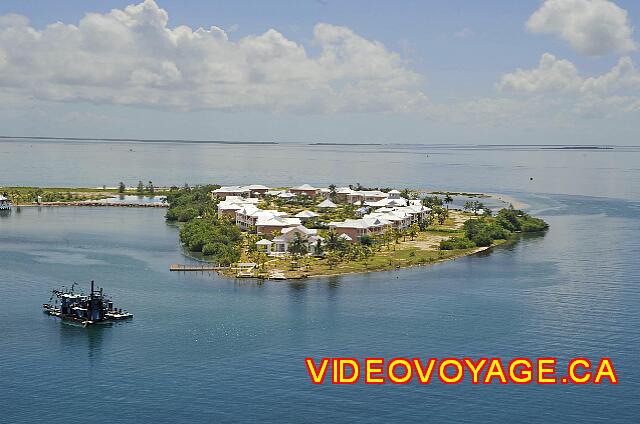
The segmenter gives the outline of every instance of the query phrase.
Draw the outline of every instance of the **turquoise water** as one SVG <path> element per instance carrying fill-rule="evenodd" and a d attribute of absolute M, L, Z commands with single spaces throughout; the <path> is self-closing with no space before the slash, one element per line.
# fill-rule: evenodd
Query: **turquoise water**
<path fill-rule="evenodd" d="M 551 230 L 543 237 L 533 236 L 483 254 L 429 267 L 293 282 L 236 281 L 207 274 L 170 274 L 168 264 L 185 261 L 177 243 L 177 229 L 164 223 L 162 210 L 118 208 L 25 208 L 0 217 L 0 422 L 68 422 L 95 416 L 114 423 L 167 422 L 541 422 L 638 422 L 640 371 L 636 363 L 640 349 L 639 231 L 640 213 L 637 152 L 618 153 L 602 152 L 570 152 L 574 158 L 557 159 L 568 152 L 534 151 L 527 173 L 514 166 L 528 154 L 520 151 L 461 151 L 461 167 L 453 166 L 455 150 L 443 151 L 448 159 L 439 165 L 448 178 L 428 167 L 409 170 L 417 153 L 389 153 L 388 165 L 367 148 L 348 147 L 337 163 L 293 164 L 287 174 L 307 173 L 303 182 L 320 183 L 329 179 L 420 186 L 446 182 L 446 188 L 510 192 L 551 224 Z M 371 386 L 313 386 L 309 381 L 303 360 L 307 356 L 393 357 L 496 356 L 507 358 L 518 356 L 611 357 L 621 382 L 617 385 L 500 386 L 445 385 Z M 84 329 L 62 324 L 39 311 L 51 288 L 77 281 L 86 285 L 91 278 L 104 285 L 120 305 L 135 313 L 134 321 L 108 327 Z M 1 174 L 0 184 L 82 185 L 85 178 L 100 186 L 103 180 L 119 180 L 127 165 L 101 166 L 113 145 L 103 146 L 104 154 L 85 159 L 93 163 L 68 171 L 51 164 L 33 173 L 14 144 L 0 147 L 17 164 Z M 232 172 L 233 157 L 249 156 L 244 146 L 220 155 L 208 165 L 172 168 L 169 172 L 187 181 L 221 181 L 221 175 Z M 225 178 L 228 183 L 255 180 L 272 185 L 286 180 L 285 171 L 246 170 L 241 179 Z M 515 179 L 536 171 L 535 185 L 547 180 L 545 169 L 557 179 L 537 190 L 517 189 Z M 163 184 L 155 157 L 135 172 L 158 172 L 155 184 Z M 470 176 L 495 154 L 501 159 L 483 175 Z M 55 143 L 35 150 L 33 158 L 56 154 Z M 374 163 L 374 169 L 344 171 L 357 161 Z"/>

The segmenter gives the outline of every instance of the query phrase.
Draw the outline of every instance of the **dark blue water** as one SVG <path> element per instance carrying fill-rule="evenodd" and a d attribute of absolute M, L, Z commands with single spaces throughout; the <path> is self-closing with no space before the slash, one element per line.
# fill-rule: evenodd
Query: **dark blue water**
<path fill-rule="evenodd" d="M 185 261 L 177 243 L 177 229 L 164 223 L 161 210 L 90 208 L 24 208 L 0 219 L 0 422 L 68 422 L 100 415 L 100 422 L 434 422 L 638 422 L 640 371 L 636 361 L 640 352 L 640 264 L 640 203 L 632 164 L 620 156 L 619 172 L 581 180 L 581 187 L 593 186 L 593 195 L 577 190 L 578 195 L 555 194 L 569 182 L 546 187 L 545 193 L 511 192 L 552 225 L 545 237 L 533 236 L 483 254 L 429 267 L 297 282 L 256 282 L 224 279 L 211 275 L 169 273 L 168 264 Z M 556 356 L 562 360 L 574 356 L 611 357 L 620 379 L 620 385 L 490 386 L 457 385 L 313 386 L 309 381 L 303 361 L 305 356 L 405 357 Z M 65 325 L 40 313 L 40 304 L 48 299 L 50 289 L 73 281 L 86 282 L 92 278 L 103 284 L 118 302 L 135 313 L 134 321 L 103 328 L 84 329 Z M 474 185 L 464 168 L 450 177 L 449 186 L 467 190 L 486 186 L 488 180 Z M 15 167 L 8 173 L 15 184 L 33 177 Z M 421 170 L 408 182 L 429 185 L 430 171 Z M 610 183 L 617 187 L 613 196 L 592 196 Z M 495 184 L 502 187 L 514 171 L 501 163 L 503 177 Z M 356 156 L 375 161 L 362 152 L 345 154 L 343 166 Z M 597 175 L 592 165 L 572 174 Z M 72 177 L 54 175 L 56 167 L 47 167 L 52 180 Z M 313 173 L 322 173 L 323 162 Z"/>

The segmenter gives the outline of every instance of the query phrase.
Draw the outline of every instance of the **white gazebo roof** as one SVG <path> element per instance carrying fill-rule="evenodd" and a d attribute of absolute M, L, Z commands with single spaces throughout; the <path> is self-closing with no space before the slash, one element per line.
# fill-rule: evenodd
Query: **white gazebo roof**
<path fill-rule="evenodd" d="M 263 245 L 266 246 L 273 244 L 273 242 L 267 239 L 262 239 L 257 242 L 256 241 L 256 245 L 263 246 Z"/>
<path fill-rule="evenodd" d="M 310 210 L 304 210 L 294 215 L 294 217 L 299 218 L 312 218 L 317 217 L 320 215 Z"/>
<path fill-rule="evenodd" d="M 337 206 L 335 203 L 328 199 L 327 199 L 318 204 L 317 207 L 322 208 L 336 208 Z"/>
<path fill-rule="evenodd" d="M 344 233 L 339 236 L 338 237 L 347 241 L 352 241 L 352 238 L 348 235 Z"/>

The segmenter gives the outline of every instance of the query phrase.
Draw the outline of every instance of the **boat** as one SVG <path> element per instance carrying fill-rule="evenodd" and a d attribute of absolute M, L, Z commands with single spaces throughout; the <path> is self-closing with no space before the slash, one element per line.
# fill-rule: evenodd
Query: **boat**
<path fill-rule="evenodd" d="M 93 279 L 91 282 L 91 290 L 88 295 L 83 294 L 75 291 L 75 283 L 68 289 L 64 288 L 60 290 L 54 289 L 48 303 L 42 304 L 43 312 L 48 315 L 59 318 L 64 321 L 81 325 L 85 327 L 92 325 L 110 323 L 117 321 L 132 319 L 133 315 L 125 310 L 114 307 L 113 303 L 110 299 L 104 292 L 102 288 L 96 288 Z"/>
<path fill-rule="evenodd" d="M 12 206 L 5 192 L 4 194 L 0 194 L 0 211 L 11 210 Z"/>

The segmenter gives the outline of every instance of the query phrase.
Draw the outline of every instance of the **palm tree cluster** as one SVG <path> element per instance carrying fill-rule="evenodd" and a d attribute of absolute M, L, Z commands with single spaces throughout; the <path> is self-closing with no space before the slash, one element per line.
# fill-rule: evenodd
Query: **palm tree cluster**
<path fill-rule="evenodd" d="M 488 211 L 486 210 L 488 210 L 482 202 L 476 200 L 474 201 L 469 201 L 465 202 L 464 207 L 463 205 L 464 210 L 470 211 L 474 213 L 475 216 L 480 210 Z"/>

